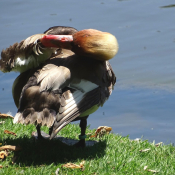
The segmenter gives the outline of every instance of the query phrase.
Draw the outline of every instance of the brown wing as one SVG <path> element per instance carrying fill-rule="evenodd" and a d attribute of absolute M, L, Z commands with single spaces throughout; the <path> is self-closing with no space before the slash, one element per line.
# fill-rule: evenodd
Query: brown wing
<path fill-rule="evenodd" d="M 64 88 L 65 87 L 70 83 L 71 74 L 69 69 L 65 67 L 61 66 L 57 66 L 52 64 L 47 64 L 41 69 L 39 74 L 37 78 L 37 83 L 40 84 L 40 92 L 45 91 L 53 91 Z"/>
<path fill-rule="evenodd" d="M 40 43 L 37 41 L 45 35 L 43 34 L 37 34 L 32 36 L 31 36 L 24 40 L 19 43 L 16 43 L 4 50 L 2 50 L 1 54 L 0 65 L 0 69 L 2 72 L 6 72 L 15 71 L 23 72 L 29 69 L 39 66 L 39 64 L 43 62 L 50 57 L 55 50 L 48 48 L 46 49 L 41 47 Z"/>
<path fill-rule="evenodd" d="M 27 83 L 23 88 L 20 99 L 19 105 L 18 112 L 15 117 L 14 122 L 15 123 L 19 123 L 26 124 L 33 123 L 37 124 L 46 125 L 50 128 L 52 126 L 56 115 L 60 105 L 60 98 L 62 89 L 59 88 L 65 83 L 65 86 L 70 80 L 70 73 L 68 69 L 61 66 L 57 66 L 48 64 L 41 69 L 40 69 L 33 74 L 29 79 Z"/>
<path fill-rule="evenodd" d="M 30 70 L 29 70 L 20 74 L 15 80 L 13 84 L 12 91 L 13 98 L 16 106 L 18 109 L 19 105 L 19 101 L 21 93 L 23 88 L 26 84 L 31 76 L 33 75 L 36 70 L 34 69 Z"/>
<path fill-rule="evenodd" d="M 77 32 L 76 28 L 60 26 L 56 26 L 50 28 L 43 33 L 45 34 L 38 34 L 31 36 L 24 40 L 19 43 L 16 43 L 1 52 L 0 66 L 0 70 L 3 72 L 7 72 L 14 71 L 23 72 L 35 67 L 36 67 L 42 63 L 47 59 L 51 57 L 51 55 L 55 53 L 55 49 L 51 48 L 43 48 L 38 41 L 41 38 L 46 34 L 49 35 L 71 35 Z M 29 62 L 31 62 L 31 65 L 28 65 Z M 21 58 L 18 61 L 17 58 Z M 20 60 L 22 61 L 20 64 Z M 25 63 L 24 65 L 24 61 L 25 59 Z"/>

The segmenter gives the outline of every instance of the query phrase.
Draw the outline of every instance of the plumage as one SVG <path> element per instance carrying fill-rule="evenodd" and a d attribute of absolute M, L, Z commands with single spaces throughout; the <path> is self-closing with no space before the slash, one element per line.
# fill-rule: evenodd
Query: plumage
<path fill-rule="evenodd" d="M 81 135 L 85 135 L 86 124 L 86 120 L 89 115 L 97 110 L 108 98 L 111 95 L 116 79 L 115 75 L 108 61 L 98 59 L 94 59 L 94 55 L 99 57 L 98 53 L 90 54 L 85 53 L 83 54 L 75 53 L 69 49 L 57 48 L 59 52 L 55 54 L 55 48 L 45 48 L 42 45 L 36 46 L 36 38 L 41 35 L 35 35 L 25 40 L 21 43 L 11 47 L 2 52 L 1 56 L 0 65 L 2 70 L 10 70 L 16 69 L 14 65 L 2 62 L 9 58 L 9 62 L 16 62 L 15 58 L 21 54 L 27 55 L 24 60 L 29 59 L 34 54 L 35 59 L 39 56 L 44 56 L 44 61 L 39 63 L 38 66 L 29 67 L 29 70 L 24 71 L 18 76 L 13 85 L 13 95 L 15 103 L 18 107 L 18 111 L 14 119 L 14 123 L 29 124 L 33 124 L 37 125 L 38 134 L 40 134 L 40 126 L 45 125 L 51 129 L 49 133 L 51 139 L 65 126 L 72 121 L 80 119 Z M 68 27 L 54 27 L 48 29 L 44 34 L 51 35 L 75 35 L 77 33 L 76 29 Z M 18 48 L 20 44 L 24 49 L 15 53 L 14 48 Z M 80 146 L 84 146 L 86 141 L 80 140 Z M 50 55 L 45 54 L 45 49 L 49 51 Z M 29 48 L 30 54 L 26 53 Z M 112 43 L 116 48 L 116 43 Z M 110 52 L 110 47 L 108 47 L 108 52 Z M 115 53 L 119 50 L 117 47 Z M 89 38 L 89 42 L 93 43 Z M 9 55 L 13 55 L 13 57 L 9 57 Z M 48 59 L 45 59 L 46 55 Z M 22 68 L 25 65 L 21 65 Z M 12 52 L 12 54 L 7 52 Z"/>
<path fill-rule="evenodd" d="M 43 34 L 37 34 L 32 36 L 27 38 L 27 39 L 20 42 L 21 43 L 16 43 L 5 50 L 4 49 L 1 53 L 0 67 L 1 71 L 6 72 L 14 71 L 18 71 L 22 73 L 31 68 L 38 67 L 40 63 L 42 63 L 47 59 L 54 53 L 56 49 L 46 48 L 42 48 L 40 44 L 37 41 L 45 35 Z"/>

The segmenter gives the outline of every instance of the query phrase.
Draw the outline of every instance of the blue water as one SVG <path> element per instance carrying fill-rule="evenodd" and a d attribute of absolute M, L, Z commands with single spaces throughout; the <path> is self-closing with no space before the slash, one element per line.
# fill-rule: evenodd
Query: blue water
<path fill-rule="evenodd" d="M 175 60 L 175 37 L 174 33 L 175 25 L 175 7 L 170 5 L 175 4 L 173 0 L 158 0 L 160 1 L 144 0 L 124 0 L 82 1 L 74 0 L 74 2 L 69 0 L 59 1 L 53 0 L 33 1 L 35 0 L 27 1 L 17 0 L 13 1 L 7 0 L 6 1 L 0 0 L 0 51 L 12 44 L 26 38 L 31 35 L 42 32 L 52 26 L 58 25 L 75 27 L 79 30 L 91 28 L 109 32 L 113 34 L 117 37 L 119 44 L 119 52 L 114 59 L 111 60 L 111 64 L 118 79 L 114 90 L 110 98 L 103 107 L 89 117 L 88 123 L 92 128 L 96 128 L 101 125 L 111 126 L 114 133 L 118 133 L 133 139 L 142 137 L 151 141 L 155 140 L 157 142 L 162 141 L 166 143 L 175 142 L 174 114 L 175 114 Z M 16 73 L 10 73 L 6 74 L 0 73 L 0 112 L 4 113 L 11 111 L 14 116 L 17 110 L 14 104 L 11 93 L 11 88 L 14 80 L 18 74 Z"/>

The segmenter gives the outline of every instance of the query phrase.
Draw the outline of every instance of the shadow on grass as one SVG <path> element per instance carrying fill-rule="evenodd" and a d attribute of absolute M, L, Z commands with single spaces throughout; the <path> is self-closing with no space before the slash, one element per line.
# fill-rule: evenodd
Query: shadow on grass
<path fill-rule="evenodd" d="M 80 160 L 92 159 L 94 158 L 103 156 L 105 154 L 106 142 L 107 141 L 101 141 L 92 146 L 84 148 L 78 148 L 71 146 L 69 146 L 65 144 L 58 140 L 45 140 L 37 141 L 33 138 L 29 138 L 25 137 L 21 138 L 20 136 L 20 138 L 12 139 L 6 139 L 5 143 L 13 145 L 18 145 L 22 147 L 22 150 L 18 152 L 15 152 L 15 157 L 17 157 L 16 161 L 15 161 L 17 164 L 20 163 L 20 166 L 31 166 L 31 165 L 35 166 L 45 164 L 51 165 L 49 164 L 53 163 L 57 164 L 60 163 L 64 163 L 71 162 L 75 161 L 79 159 Z"/>

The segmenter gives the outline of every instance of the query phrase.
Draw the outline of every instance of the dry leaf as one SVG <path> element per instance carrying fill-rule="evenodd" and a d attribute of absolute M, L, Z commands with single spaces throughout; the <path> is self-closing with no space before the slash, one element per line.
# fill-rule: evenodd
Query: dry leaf
<path fill-rule="evenodd" d="M 148 166 L 144 166 L 144 170 L 146 170 Z"/>
<path fill-rule="evenodd" d="M 154 145 L 157 147 L 163 144 L 163 142 L 160 142 Z"/>
<path fill-rule="evenodd" d="M 2 164 L 1 166 L 0 164 L 0 168 L 3 168 Z"/>
<path fill-rule="evenodd" d="M 140 150 L 138 151 L 142 152 L 146 152 L 151 150 L 149 147 L 148 149 Z"/>
<path fill-rule="evenodd" d="M 80 167 L 82 166 L 71 163 L 68 163 L 63 165 L 61 166 L 63 167 L 76 169 L 74 168 L 82 168 Z"/>
<path fill-rule="evenodd" d="M 1 151 L 0 154 L 0 158 L 3 159 L 8 156 L 7 152 L 5 151 Z"/>
<path fill-rule="evenodd" d="M 0 118 L 14 118 L 14 117 L 8 114 L 1 114 L 0 112 Z"/>
<path fill-rule="evenodd" d="M 58 167 L 56 171 L 55 170 L 55 175 L 58 175 L 60 169 Z"/>
<path fill-rule="evenodd" d="M 91 135 L 94 133 L 86 133 L 86 136 L 91 137 Z"/>
<path fill-rule="evenodd" d="M 6 130 L 4 130 L 4 133 L 9 134 L 16 136 L 16 133 Z"/>
<path fill-rule="evenodd" d="M 148 169 L 147 170 L 147 171 L 155 173 L 158 173 L 159 171 Z"/>
<path fill-rule="evenodd" d="M 85 161 L 83 161 L 79 164 L 81 165 L 74 164 L 72 163 L 68 163 L 61 166 L 63 167 L 75 169 L 79 168 L 77 169 L 83 169 L 84 167 Z"/>
<path fill-rule="evenodd" d="M 80 164 L 81 167 L 83 167 L 85 163 L 85 161 L 82 161 Z"/>
<path fill-rule="evenodd" d="M 146 170 L 150 172 L 156 173 L 160 172 L 159 171 L 148 169 L 147 170 L 148 166 L 144 166 L 144 170 Z"/>
<path fill-rule="evenodd" d="M 6 145 L 1 147 L 0 148 L 0 152 L 1 150 L 5 150 L 18 151 L 22 149 L 22 148 L 18 146 Z"/>
<path fill-rule="evenodd" d="M 136 138 L 136 139 L 130 141 L 133 141 L 138 142 L 142 140 L 140 138 Z"/>
<path fill-rule="evenodd" d="M 90 136 L 92 137 L 96 137 L 99 136 L 97 135 L 102 136 L 106 134 L 110 134 L 108 133 L 113 129 L 111 127 L 105 126 L 99 126 L 95 132 L 95 135 Z"/>

